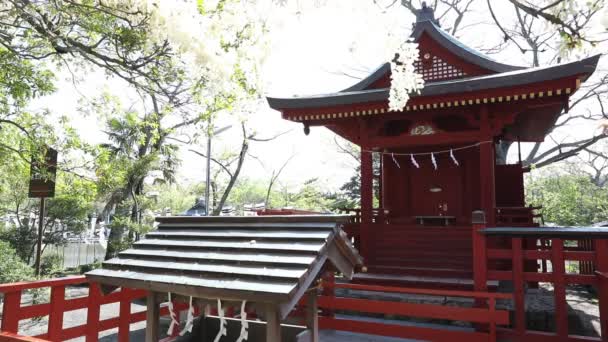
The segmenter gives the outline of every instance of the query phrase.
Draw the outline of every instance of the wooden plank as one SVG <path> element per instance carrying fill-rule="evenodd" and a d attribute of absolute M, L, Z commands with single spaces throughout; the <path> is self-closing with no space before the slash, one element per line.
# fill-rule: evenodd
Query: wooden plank
<path fill-rule="evenodd" d="M 157 342 L 159 339 L 159 321 L 160 317 L 159 306 L 156 299 L 156 292 L 150 292 L 147 297 L 146 325 L 145 334 L 145 342 Z"/>
<path fill-rule="evenodd" d="M 20 291 L 28 289 L 33 289 L 47 287 L 72 285 L 88 283 L 85 276 L 74 276 L 72 277 L 59 278 L 36 281 L 29 281 L 13 283 L 4 284 L 0 284 L 0 293 L 6 293 Z"/>
<path fill-rule="evenodd" d="M 318 300 L 320 308 L 329 308 L 337 310 L 351 310 L 360 312 L 389 314 L 407 316 L 427 318 L 442 319 L 480 323 L 486 323 L 495 322 L 498 324 L 509 324 L 508 311 L 495 311 L 493 316 L 487 309 L 455 307 L 441 305 L 425 304 L 419 304 L 399 302 L 391 302 L 375 300 L 320 296 Z"/>
<path fill-rule="evenodd" d="M 215 263 L 197 263 L 175 262 L 169 258 L 163 260 L 159 257 L 154 260 L 130 259 L 121 257 L 104 262 L 104 266 L 113 266 L 110 268 L 123 268 L 131 270 L 140 269 L 166 269 L 171 272 L 180 271 L 210 273 L 228 274 L 231 276 L 246 275 L 250 275 L 274 278 L 298 279 L 304 275 L 308 269 L 304 267 L 298 268 L 288 268 L 269 265 L 264 267 L 258 266 L 239 266 Z"/>
<path fill-rule="evenodd" d="M 281 337 L 281 320 L 279 310 L 277 306 L 273 305 L 268 305 L 265 313 L 266 323 L 267 321 L 266 328 L 266 342 L 282 342 Z"/>
<path fill-rule="evenodd" d="M 198 238 L 214 238 L 218 237 L 225 238 L 237 238 L 260 239 L 282 240 L 287 239 L 304 239 L 323 240 L 327 238 L 329 234 L 333 232 L 330 228 L 323 231 L 312 230 L 290 231 L 281 230 L 280 228 L 251 230 L 236 229 L 232 230 L 206 229 L 204 230 L 195 228 L 191 230 L 178 229 L 172 230 L 158 230 L 146 234 L 146 238 L 155 237 L 175 237 Z"/>
<path fill-rule="evenodd" d="M 443 329 L 429 328 L 414 326 L 407 326 L 391 324 L 387 324 L 357 320 L 339 319 L 324 317 L 319 317 L 319 325 L 321 329 L 331 329 L 383 336 L 405 338 L 428 341 L 443 342 L 465 341 L 470 342 L 488 342 L 489 335 L 485 333 Z"/>
<path fill-rule="evenodd" d="M 483 298 L 512 299 L 512 295 L 507 293 L 483 292 L 461 291 L 428 289 L 414 288 L 397 287 L 383 286 L 367 285 L 344 283 L 336 283 L 332 286 L 329 284 L 323 283 L 324 288 L 329 287 L 350 289 L 357 290 L 379 292 L 401 293 L 427 295 L 435 296 L 456 297 Z"/>
<path fill-rule="evenodd" d="M 232 217 L 228 216 L 169 216 L 156 217 L 156 221 L 162 223 L 195 223 L 204 225 L 209 224 L 217 225 L 238 224 L 242 226 L 256 223 L 260 223 L 265 225 L 269 223 L 289 223 L 288 227 L 293 224 L 308 223 L 342 223 L 350 221 L 350 215 L 273 215 L 271 216 L 236 216 Z"/>
<path fill-rule="evenodd" d="M 288 251 L 315 252 L 316 253 L 321 249 L 325 243 L 306 243 L 302 242 L 298 243 L 284 243 L 262 242 L 240 241 L 242 242 L 232 241 L 195 241 L 181 240 L 159 239 L 146 239 L 135 242 L 134 246 L 146 246 L 169 247 L 203 248 L 214 248 L 232 249 L 261 250 Z"/>
<path fill-rule="evenodd" d="M 150 257 L 158 256 L 160 252 L 166 257 L 189 260 L 203 260 L 226 261 L 268 264 L 280 264 L 309 265 L 315 259 L 315 255 L 300 253 L 283 254 L 279 253 L 244 253 L 224 251 L 212 251 L 204 252 L 181 250 L 161 249 L 148 249 L 138 248 L 128 250 L 120 253 L 120 256 Z"/>

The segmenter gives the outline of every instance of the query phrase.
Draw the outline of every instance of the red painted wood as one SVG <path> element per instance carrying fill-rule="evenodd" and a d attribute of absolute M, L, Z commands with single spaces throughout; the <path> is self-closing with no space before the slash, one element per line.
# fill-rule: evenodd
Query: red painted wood
<path fill-rule="evenodd" d="M 373 195 L 373 176 L 372 153 L 362 150 L 361 155 L 361 214 L 361 218 L 362 222 L 360 236 L 361 234 L 361 253 L 366 263 L 365 259 L 370 257 L 371 250 L 369 244 L 370 235 L 371 233 L 368 224 L 372 223 Z"/>
<path fill-rule="evenodd" d="M 555 314 L 556 332 L 559 337 L 568 337 L 568 318 L 566 296 L 566 291 L 565 270 L 564 247 L 562 239 L 551 239 L 552 251 L 552 270 L 554 286 Z"/>
<path fill-rule="evenodd" d="M 21 291 L 27 289 L 33 289 L 46 287 L 61 286 L 83 284 L 88 282 L 85 276 L 75 276 L 73 277 L 58 278 L 52 279 L 35 281 L 31 282 L 23 282 L 4 284 L 0 284 L 0 293 L 5 293 L 17 291 Z"/>
<path fill-rule="evenodd" d="M 439 342 L 443 341 L 448 342 L 460 341 L 475 342 L 485 342 L 489 341 L 489 335 L 484 333 L 453 330 L 447 330 L 409 326 L 386 324 L 357 320 L 335 319 L 324 317 L 319 317 L 319 325 L 320 329 L 331 329 L 369 334 L 383 336 L 397 337 Z"/>
<path fill-rule="evenodd" d="M 65 288 L 64 284 L 59 286 L 55 286 L 51 288 L 50 307 L 48 329 L 48 339 L 53 341 L 62 339 L 63 322 L 63 318 L 65 309 L 64 305 L 65 303 Z"/>
<path fill-rule="evenodd" d="M 515 320 L 514 324 L 516 333 L 522 335 L 526 329 L 525 316 L 525 307 L 524 274 L 523 264 L 524 260 L 523 258 L 522 239 L 520 238 L 512 238 L 512 245 L 513 254 L 512 259 L 512 266 L 513 270 L 512 272 L 513 290 L 515 309 Z"/>
<path fill-rule="evenodd" d="M 597 290 L 598 294 L 601 332 L 600 334 L 603 341 L 608 341 L 608 279 L 604 276 L 599 275 Z M 594 241 L 594 244 L 596 256 L 595 264 L 597 272 L 604 273 L 608 272 L 608 240 L 604 239 L 599 239 Z"/>
<path fill-rule="evenodd" d="M 94 342 L 98 341 L 98 337 L 100 329 L 100 309 L 102 294 L 98 284 L 94 283 L 89 283 L 89 292 L 87 308 L 87 315 L 86 338 L 86 342 Z"/>
<path fill-rule="evenodd" d="M 498 327 L 497 331 L 499 339 L 507 341 L 528 342 L 565 342 L 563 341 L 572 342 L 583 342 L 600 341 L 600 339 L 593 337 L 584 336 L 570 335 L 565 339 L 558 336 L 554 333 L 547 332 L 533 331 L 527 331 L 522 335 L 517 333 L 513 330 L 508 328 Z"/>
<path fill-rule="evenodd" d="M 120 301 L 119 314 L 120 319 L 118 327 L 118 342 L 128 342 L 129 340 L 130 323 L 131 309 L 131 300 L 127 298 L 129 298 L 132 293 L 132 290 L 127 288 L 121 288 L 121 293 L 123 293 L 124 298 Z"/>
<path fill-rule="evenodd" d="M 11 292 L 5 293 L 4 298 L 3 311 L 4 313 L 2 321 L 2 330 L 8 332 L 17 333 L 18 331 L 19 318 L 17 314 L 7 314 L 10 313 L 15 313 L 19 312 L 21 304 L 21 290 L 17 290 L 16 292 Z"/>
<path fill-rule="evenodd" d="M 341 310 L 349 310 L 370 313 L 377 313 L 436 319 L 442 319 L 480 323 L 486 323 L 495 322 L 498 324 L 505 325 L 509 323 L 508 311 L 495 311 L 493 314 L 486 309 L 474 308 L 467 308 L 427 304 L 418 304 L 398 302 L 391 302 L 375 300 L 319 296 L 319 307 Z"/>
<path fill-rule="evenodd" d="M 400 293 L 414 294 L 435 296 L 454 297 L 485 298 L 508 299 L 512 299 L 512 295 L 505 293 L 482 292 L 466 291 L 440 290 L 430 289 L 414 288 L 396 287 L 384 286 L 364 285 L 348 283 L 335 283 L 333 287 L 338 288 L 368 291 L 377 292 Z M 323 287 L 330 286 L 324 283 Z"/>
<path fill-rule="evenodd" d="M 472 230 L 473 258 L 473 268 L 474 290 L 482 292 L 487 290 L 487 271 L 486 236 L 479 232 L 481 229 L 485 228 L 485 224 L 474 224 Z"/>
<path fill-rule="evenodd" d="M 48 342 L 48 341 L 41 339 L 33 337 L 23 336 L 17 335 L 16 333 L 5 331 L 0 331 L 0 342 Z"/>

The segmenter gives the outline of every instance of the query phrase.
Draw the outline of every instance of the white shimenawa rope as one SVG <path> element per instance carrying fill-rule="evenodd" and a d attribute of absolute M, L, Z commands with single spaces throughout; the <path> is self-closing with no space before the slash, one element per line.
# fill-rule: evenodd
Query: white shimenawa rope
<path fill-rule="evenodd" d="M 221 300 L 218 297 L 217 301 L 218 311 L 218 315 L 220 319 L 220 324 L 218 333 L 215 338 L 213 342 L 219 342 L 222 336 L 226 336 L 227 334 L 226 325 L 227 323 L 224 316 L 224 311 L 222 308 Z"/>
<path fill-rule="evenodd" d="M 167 335 L 171 335 L 175 326 L 179 327 L 179 321 L 177 320 L 177 316 L 175 312 L 174 313 L 174 309 L 170 292 L 168 292 L 168 307 L 170 315 L 171 321 L 170 325 L 167 332 Z"/>
<path fill-rule="evenodd" d="M 436 170 L 438 169 L 437 162 L 433 153 L 431 153 L 431 159 L 434 169 Z"/>
<path fill-rule="evenodd" d="M 459 163 L 455 157 L 453 153 L 453 150 L 450 150 L 450 156 L 452 160 L 456 166 L 459 166 Z"/>
<path fill-rule="evenodd" d="M 191 333 L 193 328 L 194 318 L 194 308 L 192 303 L 193 299 L 191 295 L 189 301 L 189 307 L 187 315 L 187 320 L 184 329 L 178 335 L 183 336 L 186 332 Z"/>
<path fill-rule="evenodd" d="M 243 300 L 241 307 L 241 318 L 240 316 L 241 322 L 241 329 L 240 334 L 236 342 L 242 342 L 247 340 L 248 338 L 248 327 L 246 307 L 246 300 Z"/>
<path fill-rule="evenodd" d="M 410 154 L 411 161 L 413 165 L 417 168 L 420 168 L 419 164 L 417 163 L 416 159 L 415 159 L 413 154 Z"/>
<path fill-rule="evenodd" d="M 398 168 L 400 168 L 400 165 L 394 155 L 394 153 L 391 154 L 392 158 L 392 159 Z"/>

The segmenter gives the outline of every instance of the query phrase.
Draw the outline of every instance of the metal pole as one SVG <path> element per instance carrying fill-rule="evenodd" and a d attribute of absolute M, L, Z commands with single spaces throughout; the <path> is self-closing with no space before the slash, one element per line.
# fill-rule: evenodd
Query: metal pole
<path fill-rule="evenodd" d="M 38 277 L 40 276 L 41 266 L 42 241 L 43 227 L 44 216 L 45 206 L 45 198 L 41 196 L 40 201 L 40 206 L 39 215 L 37 245 L 35 265 L 35 270 Z"/>
<path fill-rule="evenodd" d="M 211 154 L 211 132 L 209 132 L 207 144 L 207 154 L 206 177 L 205 198 L 206 211 L 206 215 L 210 217 L 210 207 L 211 209 L 210 202 L 210 176 Z"/>

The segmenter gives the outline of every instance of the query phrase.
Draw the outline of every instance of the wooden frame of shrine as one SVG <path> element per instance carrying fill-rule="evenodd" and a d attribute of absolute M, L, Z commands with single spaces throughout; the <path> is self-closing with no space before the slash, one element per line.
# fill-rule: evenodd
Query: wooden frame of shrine
<path fill-rule="evenodd" d="M 466 46 L 440 28 L 431 8 L 425 6 L 420 12 L 411 37 L 419 44 L 420 58 L 414 65 L 426 82 L 420 94 L 414 94 L 401 112 L 389 111 L 390 64 L 384 64 L 355 85 L 335 93 L 287 98 L 267 98 L 269 106 L 281 112 L 283 119 L 304 124 L 306 134 L 315 126 L 323 126 L 349 141 L 361 147 L 361 194 L 360 209 L 354 209 L 358 220 L 348 228 L 364 258 L 371 274 L 361 275 L 368 281 L 373 274 L 391 274 L 471 279 L 473 275 L 472 212 L 483 211 L 488 226 L 536 226 L 534 209 L 524 205 L 523 173 L 528 171 L 519 164 L 497 164 L 495 147 L 500 141 L 523 142 L 541 142 L 552 128 L 563 110 L 568 110 L 568 100 L 594 71 L 598 63 L 599 56 L 568 63 L 536 68 L 526 68 L 500 63 Z M 375 156 L 380 158 L 380 172 L 372 170 Z M 380 184 L 378 193 L 374 194 L 373 185 Z M 379 206 L 373 207 L 375 195 Z"/>

